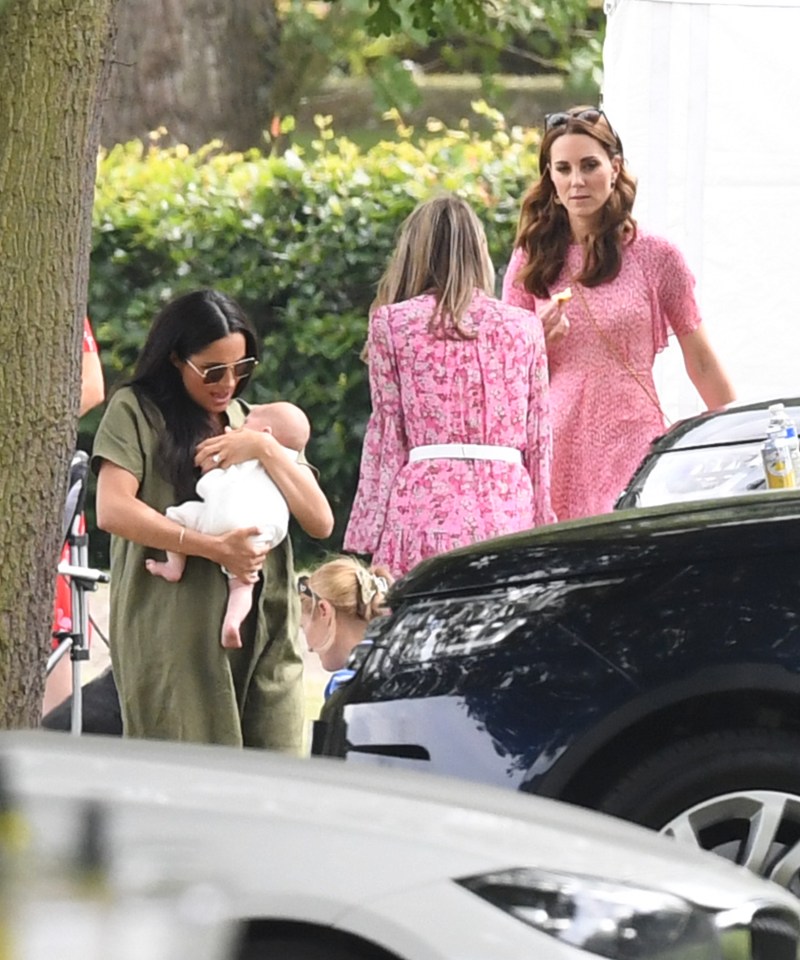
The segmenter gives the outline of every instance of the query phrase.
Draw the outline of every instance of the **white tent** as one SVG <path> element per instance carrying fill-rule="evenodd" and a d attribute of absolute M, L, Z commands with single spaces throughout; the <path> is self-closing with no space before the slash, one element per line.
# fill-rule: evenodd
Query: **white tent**
<path fill-rule="evenodd" d="M 635 214 L 642 227 L 669 237 L 681 248 L 698 282 L 698 299 L 710 335 L 735 384 L 740 400 L 800 394 L 800 289 L 793 291 L 800 274 L 800 250 L 794 228 L 800 221 L 800 120 L 796 103 L 800 94 L 800 2 L 713 0 L 608 0 L 604 68 L 603 106 L 621 136 L 629 168 L 640 179 Z M 674 418 L 694 412 L 702 407 L 683 370 L 679 348 L 674 343 L 657 363 L 657 383 L 668 414 Z"/>

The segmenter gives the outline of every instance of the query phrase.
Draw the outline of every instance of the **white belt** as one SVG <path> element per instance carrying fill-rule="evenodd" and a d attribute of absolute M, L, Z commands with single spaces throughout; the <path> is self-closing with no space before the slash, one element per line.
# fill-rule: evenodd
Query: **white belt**
<path fill-rule="evenodd" d="M 430 459 L 461 459 L 505 461 L 511 463 L 522 464 L 522 455 L 520 450 L 512 447 L 499 445 L 447 443 L 425 445 L 412 448 L 409 452 L 409 462 L 414 462 Z"/>

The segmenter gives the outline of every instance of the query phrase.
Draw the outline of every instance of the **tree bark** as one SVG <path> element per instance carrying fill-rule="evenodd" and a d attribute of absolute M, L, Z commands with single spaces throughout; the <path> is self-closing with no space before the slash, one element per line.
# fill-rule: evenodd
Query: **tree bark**
<path fill-rule="evenodd" d="M 85 312 L 99 121 L 99 98 L 108 77 L 116 0 L 7 0 L 0 11 L 0 335 L 0 409 L 3 419 L 3 438 L 0 444 L 0 548 L 4 573 L 0 581 L 0 728 L 37 726 L 50 640 L 50 627 L 68 469 L 75 442 L 78 407 L 82 326 Z"/>
<path fill-rule="evenodd" d="M 133 139 L 146 140 L 152 131 L 166 128 L 160 142 L 166 144 L 184 143 L 194 150 L 217 138 L 228 148 L 236 151 L 264 145 L 262 134 L 271 121 L 271 92 L 281 28 L 273 0 L 120 0 L 118 53 L 102 128 L 102 142 L 108 146 Z"/>

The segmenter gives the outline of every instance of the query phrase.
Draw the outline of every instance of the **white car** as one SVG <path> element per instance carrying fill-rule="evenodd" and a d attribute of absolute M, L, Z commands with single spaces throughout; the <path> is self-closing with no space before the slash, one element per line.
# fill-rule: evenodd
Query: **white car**
<path fill-rule="evenodd" d="M 564 960 L 796 960 L 800 938 L 800 902 L 783 889 L 713 855 L 684 848 L 643 828 L 558 802 L 434 776 L 370 769 L 319 758 L 302 760 L 261 752 L 31 731 L 0 734 L 0 770 L 31 829 L 42 863 L 69 851 L 88 801 L 106 813 L 108 842 L 116 865 L 149 863 L 154 875 L 218 890 L 235 927 L 224 954 L 228 960 Z M 65 916 L 46 908 L 39 928 L 57 927 Z"/>

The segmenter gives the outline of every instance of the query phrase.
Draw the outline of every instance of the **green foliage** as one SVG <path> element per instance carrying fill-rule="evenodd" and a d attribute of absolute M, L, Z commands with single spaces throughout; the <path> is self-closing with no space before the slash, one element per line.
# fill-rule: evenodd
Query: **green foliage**
<path fill-rule="evenodd" d="M 130 374 L 154 314 L 166 300 L 196 287 L 215 286 L 238 298 L 253 319 L 263 345 L 262 359 L 246 395 L 255 403 L 281 398 L 297 402 L 309 415 L 314 429 L 308 457 L 320 468 L 321 482 L 334 507 L 337 523 L 332 549 L 338 549 L 355 488 L 362 440 L 369 412 L 367 370 L 358 357 L 366 336 L 368 309 L 400 223 L 419 201 L 440 190 L 451 190 L 469 199 L 483 220 L 495 265 L 504 266 L 512 249 L 520 197 L 536 172 L 537 132 L 507 127 L 501 116 L 479 101 L 472 107 L 491 134 L 480 136 L 466 119 L 454 130 L 432 120 L 424 133 L 403 126 L 396 114 L 397 138 L 362 151 L 349 140 L 335 136 L 328 117 L 317 117 L 318 136 L 307 153 L 290 150 L 283 155 L 221 154 L 214 143 L 193 155 L 184 148 L 161 149 L 157 143 L 120 145 L 100 157 L 94 215 L 94 234 L 89 304 L 109 384 Z M 311 546 L 298 536 L 301 560 L 311 558 Z"/>
<path fill-rule="evenodd" d="M 370 0 L 371 13 L 366 23 L 367 31 L 373 34 L 392 34 L 401 32 L 408 23 L 417 31 L 423 31 L 430 37 L 444 36 L 451 22 L 467 30 L 482 31 L 487 25 L 489 7 L 495 4 L 486 0 Z"/>
<path fill-rule="evenodd" d="M 283 0 L 278 6 L 282 19 L 280 68 L 272 90 L 276 114 L 295 113 L 303 99 L 316 96 L 325 81 L 344 77 L 369 79 L 380 108 L 396 107 L 404 114 L 419 104 L 418 77 L 425 72 L 474 72 L 482 76 L 484 97 L 495 94 L 495 74 L 515 71 L 529 75 L 544 72 L 564 75 L 573 91 L 599 87 L 604 20 L 601 0 L 443 0 L 333 0 L 327 3 L 310 3 L 306 0 Z"/>

